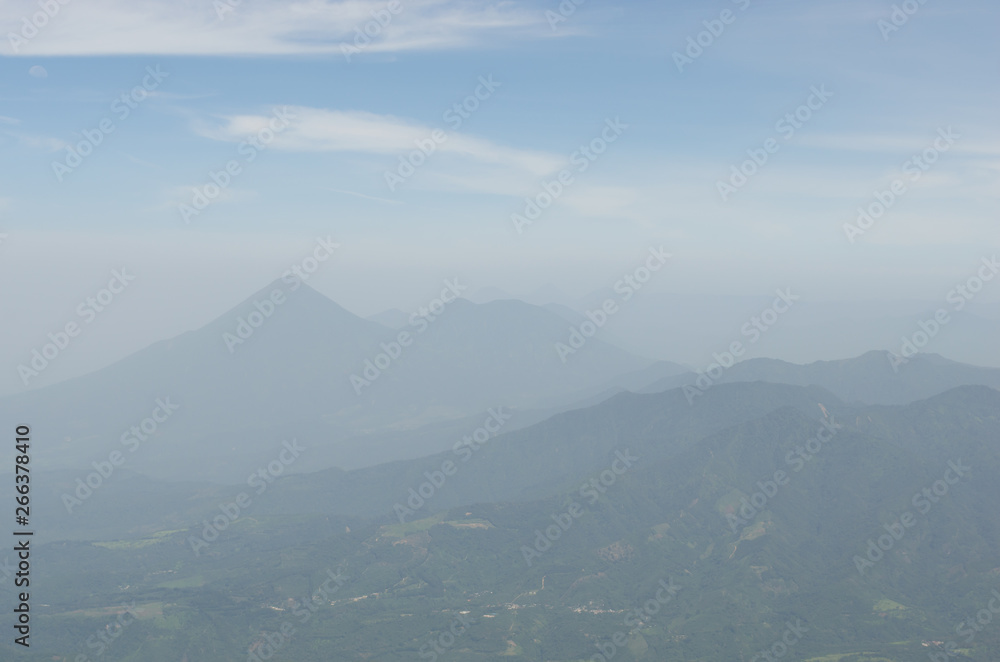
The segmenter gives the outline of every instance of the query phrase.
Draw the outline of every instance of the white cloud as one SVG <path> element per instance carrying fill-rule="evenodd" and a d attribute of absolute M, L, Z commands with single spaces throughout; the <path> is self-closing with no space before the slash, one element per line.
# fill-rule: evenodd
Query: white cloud
<path fill-rule="evenodd" d="M 196 190 L 202 190 L 207 182 L 200 182 L 196 185 L 176 186 L 166 189 L 164 201 L 160 204 L 150 208 L 155 211 L 170 210 L 176 212 L 180 204 L 191 205 L 193 196 Z M 259 195 L 256 190 L 248 189 L 239 189 L 232 187 L 221 188 L 218 195 L 211 200 L 212 204 L 223 203 L 237 203 L 255 199 Z"/>
<path fill-rule="evenodd" d="M 503 196 L 526 196 L 539 192 L 541 178 L 525 171 L 516 171 L 512 169 L 481 166 L 474 168 L 467 166 L 450 168 L 446 171 L 440 169 L 419 173 L 412 185 L 414 188 L 463 193 L 478 193 Z"/>
<path fill-rule="evenodd" d="M 288 107 L 293 119 L 290 126 L 277 134 L 268 148 L 297 152 L 348 152 L 385 155 L 385 170 L 395 171 L 399 158 L 417 150 L 417 141 L 434 146 L 434 151 L 420 170 L 434 171 L 439 179 L 442 172 L 451 173 L 438 181 L 450 188 L 483 191 L 483 176 L 492 181 L 511 182 L 500 187 L 488 186 L 489 192 L 515 194 L 565 165 L 566 158 L 544 152 L 506 147 L 484 139 L 452 132 L 436 127 L 425 126 L 393 116 L 359 111 L 339 111 L 300 107 Z M 272 116 L 258 115 L 240 115 L 223 118 L 223 125 L 215 127 L 197 126 L 196 130 L 202 135 L 217 140 L 238 142 L 266 127 Z M 440 130 L 447 138 L 441 142 L 433 141 L 432 134 Z"/>
<path fill-rule="evenodd" d="M 905 134 L 871 133 L 818 133 L 803 135 L 795 140 L 799 146 L 826 149 L 836 151 L 877 152 L 893 152 L 901 154 L 919 153 L 932 146 L 939 136 L 938 129 L 948 130 L 946 125 L 941 127 L 930 127 L 927 131 Z M 1000 140 L 992 136 L 984 138 L 982 130 L 970 131 L 962 127 L 956 126 L 952 128 L 958 140 L 947 151 L 956 153 L 973 154 L 1000 155 Z M 974 135 L 976 139 L 968 139 Z"/>
<path fill-rule="evenodd" d="M 400 201 L 374 196 L 368 195 L 362 193 L 351 191 L 328 187 L 324 189 L 334 192 L 359 197 L 364 199 L 396 205 L 402 204 Z"/>
<path fill-rule="evenodd" d="M 639 199 L 638 191 L 630 187 L 596 185 L 598 186 L 584 186 L 570 189 L 564 199 L 566 204 L 577 214 L 586 216 L 601 217 L 632 217 L 635 211 L 633 207 Z"/>
<path fill-rule="evenodd" d="M 374 37 L 364 50 L 368 53 L 475 47 L 483 45 L 496 36 L 549 36 L 543 12 L 507 1 L 473 0 L 398 0 L 401 8 L 394 16 L 386 11 L 388 0 L 253 0 L 208 2 L 192 0 L 91 0 L 60 5 L 60 12 L 15 51 L 7 39 L 2 40 L 1 52 L 12 55 L 35 56 L 150 54 L 177 55 L 253 55 L 341 53 L 341 44 L 353 45 L 357 33 L 375 20 L 372 12 L 381 12 L 384 28 L 375 23 Z M 0 34 L 21 33 L 23 19 L 39 11 L 35 1 L 14 0 L 0 4 Z M 216 11 L 218 6 L 230 7 L 231 11 Z"/>
<path fill-rule="evenodd" d="M 20 132 L 6 131 L 5 134 L 17 140 L 21 144 L 31 149 L 36 149 L 48 152 L 54 152 L 66 147 L 67 143 L 59 139 L 53 137 L 36 135 Z"/>

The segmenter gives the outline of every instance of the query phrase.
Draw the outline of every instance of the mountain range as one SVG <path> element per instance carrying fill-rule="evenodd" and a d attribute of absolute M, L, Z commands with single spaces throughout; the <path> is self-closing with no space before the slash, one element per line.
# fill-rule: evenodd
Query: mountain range
<path fill-rule="evenodd" d="M 159 479 L 235 482 L 276 452 L 282 440 L 294 438 L 313 449 L 308 464 L 294 470 L 352 469 L 444 451 L 488 409 L 503 406 L 515 413 L 505 431 L 536 422 L 565 409 L 596 403 L 623 390 L 654 392 L 696 383 L 699 374 L 679 364 L 635 356 L 593 336 L 572 356 L 555 351 L 579 327 L 570 310 L 503 299 L 477 305 L 460 298 L 446 304 L 440 312 L 411 316 L 403 327 L 394 329 L 352 314 L 303 283 L 293 290 L 278 280 L 202 328 L 153 345 L 95 373 L 0 400 L 0 421 L 32 421 L 50 442 L 34 459 L 41 469 L 80 471 L 124 445 L 135 452 L 128 457 L 129 468 Z M 800 365 L 769 359 L 745 359 L 723 373 L 720 382 L 756 381 L 821 386 L 846 402 L 898 404 L 929 396 L 959 385 L 980 384 L 1000 388 L 1000 369 L 975 367 L 920 353 L 894 369 L 885 353 L 871 352 L 854 359 Z M 174 407 L 169 419 L 153 427 L 149 418 L 165 398 Z M 147 420 L 148 441 L 128 433 Z M 269 299 L 275 291 L 282 294 L 280 305 Z M 410 345 L 398 344 L 403 332 Z"/>
<path fill-rule="evenodd" d="M 989 506 L 1000 500 L 1000 371 L 919 353 L 894 369 L 884 351 L 804 365 L 754 357 L 724 369 L 694 398 L 690 390 L 705 374 L 671 362 L 646 360 L 591 337 L 565 364 L 553 348 L 577 325 L 570 312 L 508 300 L 449 302 L 430 319 L 396 328 L 359 318 L 306 287 L 274 297 L 277 282 L 202 328 L 152 347 L 91 375 L 0 401 L 0 417 L 32 428 L 33 558 L 47 570 L 34 580 L 37 646 L 24 660 L 75 660 L 76 649 L 134 604 L 135 621 L 100 652 L 110 661 L 176 662 L 178 657 L 240 662 L 271 645 L 288 659 L 319 662 L 335 651 L 346 659 L 561 660 L 715 660 L 790 656 L 810 662 L 899 662 L 940 654 L 946 659 L 986 661 L 1000 645 L 1000 628 L 966 625 L 1000 589 L 1000 523 Z M 383 351 L 390 359 L 359 393 L 350 379 Z"/>

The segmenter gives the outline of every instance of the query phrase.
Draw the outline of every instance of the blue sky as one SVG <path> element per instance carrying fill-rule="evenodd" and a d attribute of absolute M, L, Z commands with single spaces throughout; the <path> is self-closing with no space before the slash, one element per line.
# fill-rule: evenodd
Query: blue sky
<path fill-rule="evenodd" d="M 211 0 L 69 0 L 28 40 L 11 42 L 44 3 L 15 0 L 0 7 L 0 142 L 0 234 L 0 278 L 33 284 L 5 297 L 3 314 L 30 320 L 21 342 L 41 333 L 113 269 L 127 263 L 142 274 L 145 327 L 134 326 L 128 345 L 140 345 L 197 326 L 270 281 L 320 235 L 331 235 L 344 245 L 338 262 L 316 278 L 316 287 L 360 315 L 418 303 L 445 277 L 460 274 L 475 287 L 497 286 L 518 296 L 550 283 L 578 297 L 613 280 L 651 246 L 665 244 L 676 257 L 675 272 L 663 290 L 699 294 L 758 294 L 793 282 L 816 298 L 937 298 L 997 247 L 1000 135 L 997 127 L 1000 6 L 985 0 L 925 0 L 897 31 L 885 32 L 892 1 L 583 2 L 552 27 L 559 2 L 400 0 L 391 19 L 362 51 L 347 58 L 342 49 L 388 2 L 244 0 L 220 19 Z M 518 234 L 510 218 L 616 117 L 628 127 L 533 225 Z M 902 163 L 933 145 L 939 128 L 961 135 L 870 230 L 850 243 L 842 227 L 903 173 Z M 213 204 L 186 223 L 178 208 L 233 158 L 244 166 Z M 384 173 L 439 128 L 448 140 L 406 181 L 390 191 Z M 779 149 L 724 203 L 717 184 L 770 138 Z M 297 116 L 248 164 L 238 145 L 282 107 Z M 52 166 L 108 117 L 115 128 L 60 183 Z M 833 95 L 788 139 L 775 124 L 823 85 Z M 721 15 L 731 19 L 698 57 L 678 71 L 674 55 Z M 476 90 L 481 77 L 500 83 L 455 130 L 443 114 Z M 167 74 L 123 119 L 112 109 L 116 99 L 143 82 L 150 68 Z"/>

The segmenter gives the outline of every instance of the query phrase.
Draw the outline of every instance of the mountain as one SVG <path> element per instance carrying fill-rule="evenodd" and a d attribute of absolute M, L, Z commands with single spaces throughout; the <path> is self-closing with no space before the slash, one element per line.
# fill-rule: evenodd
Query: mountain
<path fill-rule="evenodd" d="M 596 405 L 559 414 L 537 424 L 478 443 L 463 443 L 455 437 L 455 449 L 411 461 L 389 463 L 348 472 L 334 470 L 319 472 L 277 485 L 269 504 L 277 512 L 321 512 L 355 516 L 374 516 L 393 513 L 396 504 L 404 504 L 428 479 L 427 474 L 438 475 L 449 461 L 455 466 L 454 474 L 445 479 L 446 485 L 436 486 L 426 508 L 416 509 L 426 513 L 457 506 L 485 502 L 529 500 L 557 493 L 577 477 L 599 469 L 616 449 L 627 448 L 649 461 L 670 458 L 705 435 L 789 406 L 818 421 L 826 410 L 838 411 L 843 407 L 833 395 L 820 389 L 760 383 L 724 385 L 708 394 L 705 399 L 691 407 L 679 390 L 647 395 L 622 393 Z"/>
<path fill-rule="evenodd" d="M 669 459 L 708 435 L 783 408 L 793 408 L 809 419 L 819 421 L 824 411 L 840 413 L 845 407 L 831 394 L 816 387 L 755 383 L 721 385 L 691 407 L 679 390 L 650 394 L 621 393 L 595 405 L 558 414 L 534 424 L 512 430 L 513 416 L 503 407 L 493 409 L 497 416 L 487 415 L 471 420 L 468 428 L 447 438 L 447 450 L 419 458 L 395 461 L 348 471 L 336 468 L 274 480 L 266 500 L 256 508 L 259 514 L 296 516 L 306 514 L 399 518 L 397 504 L 414 510 L 402 520 L 419 519 L 448 508 L 489 502 L 528 501 L 557 494 L 580 476 L 599 470 L 616 450 L 624 448 L 650 462 Z M 129 467 L 119 473 L 131 480 L 110 480 L 84 505 L 69 514 L 60 501 L 63 494 L 74 494 L 77 476 L 70 472 L 47 475 L 45 483 L 50 490 L 42 502 L 51 516 L 39 532 L 43 536 L 65 535 L 72 538 L 108 528 L 104 513 L 110 508 L 120 513 L 110 520 L 134 532 L 141 519 L 142 508 L 125 514 L 116 503 L 137 503 L 131 493 L 140 485 L 143 501 L 187 504 L 174 515 L 194 522 L 214 511 L 218 504 L 245 487 L 178 487 L 170 483 L 143 484 Z M 497 429 L 498 435 L 474 432 L 485 423 Z M 419 499 L 412 494 L 431 491 L 433 498 Z M 145 506 L 165 517 L 163 506 Z M 197 498 L 178 498 L 186 491 L 201 495 Z M 455 471 L 446 476 L 441 473 L 449 462 Z M 438 426 L 428 433 L 454 431 Z M 316 451 L 306 446 L 303 457 Z M 433 478 L 441 485 L 427 483 Z M 171 526 L 181 521 L 174 517 Z"/>
<path fill-rule="evenodd" d="M 393 308 L 368 317 L 367 319 L 374 322 L 391 329 L 401 329 L 407 325 L 410 315 L 398 309 Z"/>
<path fill-rule="evenodd" d="M 1000 523 L 982 508 L 1000 498 L 995 476 L 1000 467 L 1000 393 L 983 387 L 964 387 L 907 407 L 870 407 L 848 420 L 828 420 L 828 440 L 806 452 L 807 443 L 824 427 L 795 409 L 782 409 L 708 436 L 667 461 L 641 462 L 609 482 L 602 496 L 590 502 L 585 487 L 537 503 L 485 505 L 447 512 L 423 537 L 413 530 L 402 540 L 421 548 L 423 576 L 440 576 L 449 566 L 450 550 L 488 545 L 495 574 L 485 579 L 481 568 L 460 566 L 447 575 L 471 595 L 489 589 L 492 604 L 519 603 L 518 623 L 535 622 L 555 635 L 530 640 L 531 627 L 515 626 L 509 637 L 523 647 L 526 660 L 556 644 L 565 659 L 583 659 L 623 630 L 624 659 L 689 660 L 747 659 L 781 641 L 790 622 L 804 635 L 783 639 L 795 649 L 792 659 L 912 660 L 943 649 L 944 642 L 960 642 L 961 659 L 992 660 L 1000 634 L 981 625 L 964 633 L 982 633 L 972 639 L 956 635 L 956 625 L 985 607 L 995 595 L 999 574 L 995 552 L 1000 544 Z M 623 618 L 658 593 L 656 580 L 668 578 L 678 588 L 675 598 L 645 614 L 646 627 L 623 628 Z M 869 420 L 900 421 L 909 414 L 922 422 L 887 440 Z M 488 521 L 489 531 L 455 529 L 464 521 Z M 502 638 L 495 637 L 491 651 L 498 651 Z"/>
<path fill-rule="evenodd" d="M 531 293 L 524 297 L 523 300 L 534 305 L 542 306 L 553 305 L 569 305 L 574 299 L 568 295 L 557 287 L 548 283 L 534 289 Z"/>
<path fill-rule="evenodd" d="M 569 442 L 563 456 L 600 447 L 604 455 L 545 496 L 465 505 L 401 523 L 390 513 L 370 521 L 326 512 L 333 504 L 314 504 L 294 515 L 280 509 L 303 476 L 281 477 L 234 521 L 213 534 L 205 520 L 115 541 L 42 543 L 32 554 L 47 569 L 38 587 L 40 645 L 27 659 L 59 659 L 108 622 L 116 604 L 134 602 L 140 616 L 109 649 L 109 660 L 175 661 L 177 650 L 223 662 L 241 662 L 263 642 L 274 641 L 286 658 L 309 662 L 329 659 L 330 649 L 349 659 L 405 660 L 436 650 L 462 660 L 749 660 L 765 651 L 777 659 L 903 662 L 927 657 L 988 662 L 1000 644 L 1000 631 L 982 616 L 1000 588 L 1000 523 L 989 508 L 1000 496 L 1000 392 L 981 386 L 961 387 L 916 403 L 843 409 L 816 389 L 736 383 L 706 393 L 707 411 L 660 419 L 672 410 L 671 393 L 625 396 L 590 409 L 579 421 L 562 414 L 536 430 L 535 444 Z M 603 446 L 587 437 L 605 437 L 618 421 L 633 425 Z M 107 503 L 106 519 L 132 504 L 116 499 Z M 527 459 L 535 473 L 551 459 L 541 456 Z M 209 496 L 217 520 L 226 501 Z M 212 538 L 196 555 L 192 538 Z M 495 446 L 516 445 L 513 435 L 503 435 Z M 286 623 L 294 628 L 285 639 L 274 636 Z M 382 490 L 402 488 L 386 475 Z M 786 403 L 797 391 L 804 406 Z M 826 414 L 811 399 L 821 394 Z M 709 422 L 712 412 L 730 421 Z"/>
<path fill-rule="evenodd" d="M 816 301 L 793 288 L 788 292 L 802 298 L 755 342 L 748 342 L 756 332 L 749 324 L 773 303 L 774 296 L 709 296 L 643 291 L 615 316 L 615 345 L 644 356 L 700 364 L 735 341 L 743 341 L 749 358 L 769 357 L 799 363 L 820 359 L 828 360 L 846 356 L 856 356 L 874 348 L 887 349 L 899 354 L 903 336 L 910 338 L 941 309 L 949 314 L 949 322 L 934 335 L 923 349 L 963 362 L 1000 368 L 1000 355 L 994 350 L 1000 330 L 996 304 L 975 300 L 959 311 L 948 301 L 918 300 Z M 611 293 L 599 290 L 569 305 L 580 313 L 596 308 Z"/>
<path fill-rule="evenodd" d="M 501 300 L 479 305 L 460 299 L 448 305 L 447 312 L 428 326 L 411 350 L 407 349 L 396 364 L 362 393 L 362 400 L 368 399 L 376 407 L 381 401 L 409 403 L 411 409 L 451 407 L 469 412 L 502 405 L 518 408 L 527 407 L 539 400 L 603 385 L 615 377 L 649 367 L 653 362 L 630 354 L 592 337 L 573 354 L 562 359 L 556 349 L 556 343 L 569 344 L 570 327 L 557 316 L 540 308 L 514 300 Z"/>
<path fill-rule="evenodd" d="M 917 354 L 894 368 L 886 352 L 872 351 L 856 358 L 836 361 L 819 361 L 805 365 L 795 364 L 773 359 L 750 359 L 739 362 L 724 371 L 715 383 L 725 383 L 757 381 L 802 385 L 816 385 L 828 390 L 846 402 L 858 402 L 870 404 L 903 404 L 930 397 L 960 386 L 971 385 L 982 385 L 1000 389 L 1000 368 L 985 368 L 955 362 L 933 354 Z M 686 375 L 666 377 L 642 389 L 644 393 L 696 384 L 698 374 L 690 373 Z"/>
<path fill-rule="evenodd" d="M 585 315 L 571 308 L 561 304 L 553 303 L 547 303 L 540 306 L 559 316 L 571 324 L 576 325 L 587 319 Z"/>
<path fill-rule="evenodd" d="M 304 284 L 291 288 L 278 280 L 202 328 L 156 344 L 93 374 L 0 400 L 0 420 L 12 426 L 28 423 L 50 443 L 38 447 L 33 461 L 38 468 L 84 470 L 116 450 L 126 453 L 128 468 L 160 479 L 237 481 L 281 450 L 282 441 L 292 438 L 319 450 L 296 471 L 375 460 L 376 453 L 358 455 L 352 445 L 365 435 L 410 429 L 429 423 L 461 419 L 496 406 L 524 409 L 583 391 L 591 395 L 606 389 L 611 379 L 643 369 L 652 363 L 593 338 L 564 364 L 555 350 L 555 342 L 565 342 L 570 330 L 562 319 L 548 311 L 513 300 L 478 305 L 459 298 L 407 326 L 409 346 L 399 345 L 400 332 L 357 317 Z"/>
<path fill-rule="evenodd" d="M 507 300 L 515 298 L 506 292 L 496 287 L 484 287 L 478 289 L 467 298 L 473 302 L 479 304 L 483 304 L 498 300 Z"/>

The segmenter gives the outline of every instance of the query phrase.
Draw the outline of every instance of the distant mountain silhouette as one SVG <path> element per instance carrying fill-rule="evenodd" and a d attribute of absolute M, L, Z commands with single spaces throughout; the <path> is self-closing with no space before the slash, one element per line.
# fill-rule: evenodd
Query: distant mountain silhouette
<path fill-rule="evenodd" d="M 608 387 L 612 379 L 647 367 L 653 363 L 593 338 L 564 364 L 555 350 L 555 342 L 567 342 L 570 326 L 556 314 L 518 301 L 498 301 L 478 306 L 462 298 L 448 303 L 436 318 L 426 317 L 404 325 L 410 346 L 398 346 L 400 332 L 353 314 L 304 284 L 295 288 L 277 280 L 200 329 L 155 344 L 97 372 L 34 391 L 0 399 L 0 420 L 33 422 L 37 432 L 53 442 L 39 447 L 33 460 L 39 468 L 84 470 L 113 450 L 122 450 L 122 434 L 152 415 L 157 399 L 168 398 L 178 407 L 127 460 L 129 468 L 161 478 L 237 481 L 279 451 L 282 439 L 297 437 L 318 449 L 297 470 L 314 469 L 340 464 L 339 457 L 359 458 L 353 449 L 339 446 L 363 433 L 406 429 L 437 421 L 457 420 L 496 406 L 531 408 L 542 402 L 564 401 L 570 394 L 592 395 Z"/>
<path fill-rule="evenodd" d="M 872 351 L 855 358 L 835 361 L 819 361 L 805 365 L 795 364 L 773 359 L 756 358 L 743 361 L 724 371 L 717 382 L 724 383 L 762 381 L 801 385 L 816 385 L 828 390 L 846 402 L 861 402 L 869 404 L 904 404 L 936 395 L 960 386 L 971 385 L 982 385 L 1000 389 L 1000 369 L 980 367 L 954 362 L 934 354 L 919 354 L 910 358 L 895 371 L 884 351 Z M 642 389 L 643 392 L 654 392 L 696 383 L 697 373 L 666 377 Z"/>

